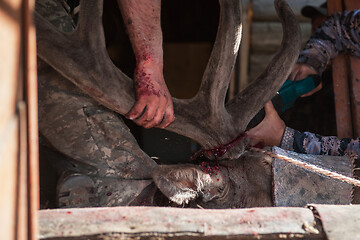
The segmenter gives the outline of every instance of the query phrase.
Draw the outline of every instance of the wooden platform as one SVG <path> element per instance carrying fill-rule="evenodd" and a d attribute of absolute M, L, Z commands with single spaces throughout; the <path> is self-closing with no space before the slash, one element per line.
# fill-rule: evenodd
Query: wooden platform
<path fill-rule="evenodd" d="M 40 211 L 40 239 L 161 239 L 335 239 L 360 239 L 360 205 L 350 206 L 318 205 L 301 208 L 262 208 L 212 210 L 152 207 L 128 207 L 73 209 L 44 210 Z"/>

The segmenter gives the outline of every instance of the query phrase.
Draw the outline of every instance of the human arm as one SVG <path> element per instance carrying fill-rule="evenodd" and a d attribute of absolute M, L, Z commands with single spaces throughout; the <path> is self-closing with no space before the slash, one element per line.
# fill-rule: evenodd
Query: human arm
<path fill-rule="evenodd" d="M 160 20 L 161 0 L 135 0 L 118 0 L 119 5 L 129 36 L 136 59 L 136 66 L 134 74 L 134 82 L 136 102 L 132 108 L 125 116 L 140 125 L 146 128 L 156 127 L 165 128 L 175 120 L 172 99 L 163 77 L 163 61 L 162 34 Z"/>
<path fill-rule="evenodd" d="M 264 107 L 265 112 L 265 116 L 261 123 L 255 127 L 246 132 L 250 139 L 250 145 L 253 146 L 259 145 L 266 146 L 279 146 L 281 142 L 283 133 L 286 127 L 284 121 L 280 118 L 275 109 L 271 101 L 267 102 Z"/>
<path fill-rule="evenodd" d="M 356 57 L 360 57 L 360 37 L 359 33 L 360 15 L 359 10 L 348 12 L 336 13 L 327 18 L 314 33 L 306 44 L 305 48 L 300 53 L 297 63 L 300 64 L 305 64 L 313 68 L 313 70 L 319 74 L 322 74 L 331 59 L 342 53 L 346 53 Z M 305 76 L 301 76 L 295 79 L 303 79 Z"/>
<path fill-rule="evenodd" d="M 284 122 L 278 115 L 271 102 L 269 102 L 264 106 L 266 115 L 263 121 L 258 125 L 246 132 L 250 139 L 250 145 L 254 146 L 258 144 L 265 146 L 279 146 L 283 149 L 305 154 L 324 155 L 330 155 L 335 156 L 346 155 L 357 158 L 360 154 L 360 138 L 354 139 L 346 138 L 340 139 L 335 136 L 321 136 L 321 135 L 308 132 L 303 133 L 288 127 L 286 127 Z"/>
<path fill-rule="evenodd" d="M 323 155 L 341 156 L 346 155 L 357 158 L 360 154 L 360 138 L 355 139 L 347 138 L 340 139 L 335 136 L 322 136 L 318 134 L 307 132 L 300 132 L 296 130 L 286 127 L 284 135 L 288 136 L 288 142 L 282 141 L 280 147 L 284 149 L 306 154 Z"/>
<path fill-rule="evenodd" d="M 336 13 L 326 19 L 315 31 L 300 54 L 297 63 L 293 68 L 289 76 L 289 80 L 296 81 L 304 79 L 311 75 L 322 74 L 330 61 L 340 53 L 346 53 L 353 56 L 360 57 L 360 39 L 358 30 L 360 19 L 360 14 L 356 11 L 348 12 Z M 309 96 L 318 91 L 323 87 L 321 82 L 317 87 L 307 94 L 302 95 L 302 97 Z"/>

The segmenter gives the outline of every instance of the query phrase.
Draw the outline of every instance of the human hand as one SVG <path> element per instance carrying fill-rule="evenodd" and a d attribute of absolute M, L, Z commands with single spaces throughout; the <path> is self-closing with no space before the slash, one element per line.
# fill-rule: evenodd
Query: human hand
<path fill-rule="evenodd" d="M 298 64 L 295 64 L 289 76 L 289 79 L 292 81 L 296 81 L 304 79 L 309 76 L 319 74 L 314 68 L 307 64 L 300 63 L 296 63 Z"/>
<path fill-rule="evenodd" d="M 271 101 L 269 101 L 264 107 L 266 115 L 262 122 L 255 127 L 246 132 L 250 139 L 250 146 L 254 146 L 260 144 L 266 146 L 280 146 L 282 136 L 284 132 L 286 126 L 283 120 L 279 116 L 276 111 Z"/>
<path fill-rule="evenodd" d="M 301 63 L 296 63 L 298 64 L 295 64 L 291 73 L 290 72 L 289 79 L 292 81 L 298 81 L 306 78 L 311 75 L 314 75 L 319 74 L 314 68 L 309 65 Z M 301 95 L 301 97 L 305 97 L 310 96 L 315 93 L 322 89 L 322 84 L 321 82 L 318 86 L 309 92 L 305 94 Z"/>
<path fill-rule="evenodd" d="M 134 75 L 136 102 L 130 111 L 124 116 L 132 120 L 137 124 L 146 128 L 156 127 L 165 128 L 175 120 L 172 98 L 168 90 L 163 77 L 162 68 L 158 64 L 150 60 L 145 61 L 137 64 Z"/>

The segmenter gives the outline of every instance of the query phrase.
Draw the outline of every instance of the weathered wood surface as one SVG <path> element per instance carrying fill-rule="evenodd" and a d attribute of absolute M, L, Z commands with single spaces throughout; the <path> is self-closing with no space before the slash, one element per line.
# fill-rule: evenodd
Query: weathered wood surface
<path fill-rule="evenodd" d="M 273 1 L 265 0 L 253 0 L 254 17 L 254 21 L 277 21 L 277 19 L 274 8 L 273 7 Z M 306 18 L 305 17 L 301 15 L 301 11 L 302 7 L 309 4 L 317 6 L 321 5 L 324 1 L 322 0 L 289 0 L 287 1 L 300 21 L 310 21 L 310 19 Z"/>
<path fill-rule="evenodd" d="M 360 239 L 360 205 L 344 206 L 322 205 L 311 205 L 318 213 L 322 223 L 323 229 L 326 235 L 328 240 L 356 239 Z"/>
<path fill-rule="evenodd" d="M 39 131 L 38 124 L 38 97 L 37 64 L 36 41 L 36 36 L 35 25 L 33 21 L 33 17 L 35 6 L 35 0 L 24 1 L 23 14 L 24 24 L 23 28 L 25 32 L 24 43 L 26 52 L 25 53 L 25 64 L 24 68 L 26 73 L 25 78 L 26 103 L 27 107 L 27 165 L 27 186 L 28 210 L 28 239 L 33 240 L 37 239 L 37 234 L 39 231 L 38 218 L 37 214 L 40 207 L 39 180 L 39 140 L 38 135 Z"/>
<path fill-rule="evenodd" d="M 273 182 L 274 190 L 274 206 L 287 206 L 302 207 L 309 203 L 324 204 L 351 204 L 352 185 L 308 170 L 289 163 L 279 159 L 274 159 L 273 166 L 273 170 L 274 178 Z M 274 153 L 289 157 L 307 163 L 314 165 L 318 167 L 350 177 L 352 177 L 353 163 L 347 156 L 328 156 L 322 155 L 300 154 L 288 151 L 275 147 L 273 150 Z"/>
<path fill-rule="evenodd" d="M 281 44 L 283 31 L 282 27 L 280 22 L 254 22 L 252 25 L 252 38 L 251 51 L 254 55 L 254 53 L 275 53 Z M 306 41 L 310 38 L 311 25 L 307 23 L 300 23 L 300 25 L 302 36 L 302 45 L 305 45 Z"/>
<path fill-rule="evenodd" d="M 273 1 L 263 0 L 255 0 L 252 5 L 253 15 L 251 25 L 251 37 L 249 63 L 248 82 L 250 82 L 257 78 L 263 71 L 266 67 L 268 62 L 270 61 L 281 44 L 282 34 L 282 28 L 274 9 Z M 301 8 L 313 1 L 303 0 L 290 0 L 287 1 L 296 15 L 301 29 L 302 45 L 304 46 L 307 40 L 309 39 L 311 31 L 311 25 L 308 19 L 300 15 Z M 243 85 L 247 85 L 243 83 Z"/>
<path fill-rule="evenodd" d="M 358 80 L 360 75 L 357 67 L 360 60 L 351 57 L 347 59 L 343 56 L 339 56 L 332 61 L 333 72 L 333 79 L 336 111 L 337 133 L 338 137 L 342 138 L 347 137 L 358 137 L 360 133 L 360 110 L 358 105 L 359 99 L 359 85 Z M 339 11 L 350 10 L 360 8 L 360 2 L 355 0 L 347 0 L 343 1 L 337 0 L 327 0 L 329 14 Z"/>
<path fill-rule="evenodd" d="M 350 100 L 349 91 L 349 82 L 347 81 L 348 77 L 347 66 L 347 62 L 345 56 L 341 55 L 332 60 L 332 72 L 334 91 L 335 104 L 336 114 L 337 136 L 340 138 L 351 137 L 353 136 L 352 121 Z"/>
<path fill-rule="evenodd" d="M 360 77 L 360 68 L 359 70 L 360 59 L 358 58 L 353 57 L 349 57 L 350 65 L 351 69 L 349 78 L 350 80 L 350 96 L 352 108 L 353 133 L 353 137 L 357 137 L 360 136 L 360 85 L 359 81 Z M 345 9 L 348 10 L 359 9 L 360 7 L 360 2 L 357 0 L 344 0 L 345 5 Z"/>
<path fill-rule="evenodd" d="M 18 123 L 18 119 L 14 116 L 4 127 L 0 133 L 0 186 L 1 190 L 0 205 L 0 233 L 1 239 L 15 239 L 16 221 L 17 195 L 17 168 L 18 146 L 18 134 L 19 128 Z"/>
<path fill-rule="evenodd" d="M 353 137 L 355 137 L 360 136 L 360 80 L 360 67 L 359 69 L 360 63 L 360 58 L 350 57 L 349 61 L 350 61 L 351 72 L 350 81 L 350 96 L 352 109 L 353 132 L 354 130 Z"/>
<path fill-rule="evenodd" d="M 259 239 L 277 239 L 282 236 L 305 237 L 309 239 L 322 239 L 322 232 L 317 229 L 312 211 L 306 208 L 266 208 L 215 210 L 171 208 L 153 207 L 116 207 L 110 208 L 64 209 L 40 211 L 40 239 L 111 239 L 115 239 L 148 238 L 152 236 L 165 237 L 175 239 L 205 238 L 218 239 Z"/>
<path fill-rule="evenodd" d="M 37 91 L 36 76 L 36 56 L 35 29 L 30 19 L 32 7 L 35 1 L 33 0 L 6 0 L 0 2 L 0 38 L 2 42 L 0 49 L 0 59 L 2 59 L 0 67 L 0 98 L 1 102 L 0 115 L 0 209 L 0 239 L 13 240 L 34 239 L 32 234 L 36 226 L 37 221 L 33 215 L 29 214 L 29 198 L 33 197 L 33 206 L 37 207 L 38 199 L 38 185 L 32 180 L 33 194 L 28 195 L 28 177 L 29 165 L 33 167 L 31 172 L 36 180 L 38 176 L 37 167 L 37 158 L 32 158 L 33 162 L 29 163 L 29 147 L 32 156 L 37 156 L 34 151 L 37 151 L 37 115 L 36 111 L 37 97 L 32 94 Z M 33 144 L 29 144 L 28 137 L 34 140 Z M 38 208 L 32 208 L 36 213 Z M 32 97 L 31 104 L 28 100 Z"/>

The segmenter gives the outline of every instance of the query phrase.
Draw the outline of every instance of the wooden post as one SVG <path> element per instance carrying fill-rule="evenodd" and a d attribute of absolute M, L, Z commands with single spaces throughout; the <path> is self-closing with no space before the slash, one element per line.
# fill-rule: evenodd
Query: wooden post
<path fill-rule="evenodd" d="M 345 55 L 341 55 L 332 60 L 333 77 L 333 81 L 335 101 L 336 118 L 337 130 L 337 134 L 339 138 L 349 137 L 353 137 L 352 119 L 350 101 L 348 76 L 347 61 Z M 343 2 L 340 0 L 327 0 L 329 16 L 335 12 L 339 12 L 343 11 Z"/>
<path fill-rule="evenodd" d="M 360 135 L 360 81 L 360 59 L 358 58 L 353 57 L 349 57 L 350 67 L 349 73 L 350 85 L 350 97 L 352 109 L 352 116 L 354 136 L 352 137 L 359 137 Z M 344 0 L 345 10 L 349 10 L 358 9 L 360 8 L 360 2 L 355 0 Z"/>
<path fill-rule="evenodd" d="M 352 57 L 347 58 L 342 55 L 334 59 L 332 64 L 333 66 L 333 80 L 335 100 L 337 131 L 339 138 L 350 137 L 360 137 L 360 81 L 359 83 L 360 75 L 360 59 Z M 360 8 L 360 2 L 355 0 L 327 0 L 328 5 L 329 15 L 335 12 L 340 12 L 346 10 L 351 10 Z"/>
<path fill-rule="evenodd" d="M 0 66 L 0 98 L 1 102 L 0 115 L 0 218 L 0 233 L 1 239 L 12 240 L 38 239 L 38 222 L 36 215 L 39 208 L 38 160 L 37 95 L 36 54 L 35 27 L 31 20 L 35 0 L 14 0 L 12 1 L 1 1 L 0 6 L 0 38 L 2 42 L 0 49 L 0 56 L 3 60 Z"/>
<path fill-rule="evenodd" d="M 25 85 L 27 110 L 26 114 L 27 120 L 27 171 L 28 207 L 28 239 L 33 240 L 38 239 L 39 227 L 37 214 L 40 207 L 39 175 L 39 168 L 38 125 L 38 110 L 37 77 L 37 63 L 36 40 L 36 34 L 35 25 L 33 21 L 33 15 L 35 8 L 35 0 L 24 0 L 23 14 L 24 44 L 24 68 L 26 72 L 24 81 Z"/>

